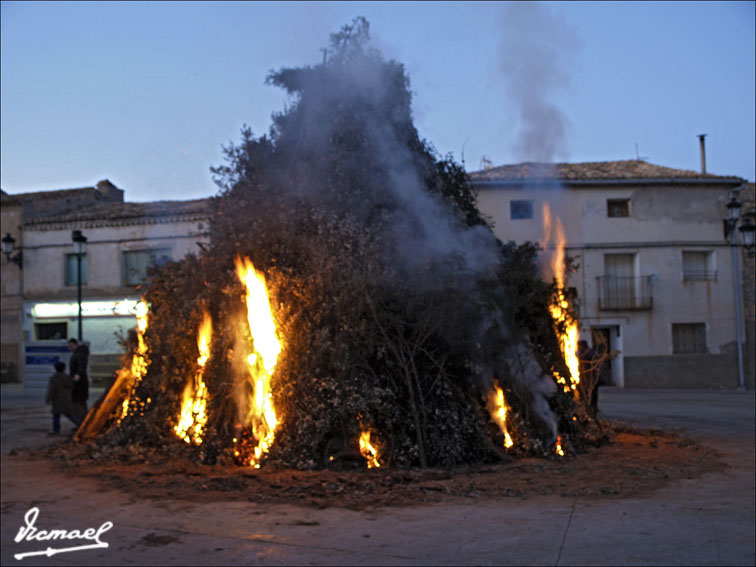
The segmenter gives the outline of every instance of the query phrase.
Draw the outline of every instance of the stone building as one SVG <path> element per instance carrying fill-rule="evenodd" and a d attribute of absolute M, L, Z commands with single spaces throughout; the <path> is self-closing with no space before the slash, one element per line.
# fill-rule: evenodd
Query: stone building
<path fill-rule="evenodd" d="M 556 226 L 561 223 L 566 241 L 566 253 L 575 269 L 566 275 L 565 285 L 572 292 L 580 321 L 582 338 L 589 340 L 599 333 L 619 355 L 611 363 L 611 378 L 618 386 L 738 388 L 737 336 L 732 247 L 722 234 L 728 200 L 745 188 L 744 179 L 672 169 L 637 160 L 608 162 L 545 164 L 526 163 L 491 168 L 470 174 L 481 211 L 493 220 L 495 233 L 502 241 L 541 242 L 546 247 L 545 257 L 553 254 Z M 550 279 L 553 275 L 545 268 L 543 276 Z"/>

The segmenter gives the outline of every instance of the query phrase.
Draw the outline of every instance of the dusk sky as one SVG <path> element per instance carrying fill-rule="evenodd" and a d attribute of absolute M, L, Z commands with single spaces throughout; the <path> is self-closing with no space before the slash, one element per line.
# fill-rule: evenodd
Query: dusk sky
<path fill-rule="evenodd" d="M 330 34 L 361 15 L 370 21 L 373 44 L 387 57 L 404 63 L 411 82 L 416 127 L 441 155 L 451 152 L 470 172 L 481 168 L 484 155 L 495 165 L 534 160 L 582 162 L 642 158 L 665 167 L 699 170 L 699 133 L 706 133 L 708 172 L 754 180 L 756 173 L 755 2 L 560 2 L 556 3 L 442 2 L 253 2 L 1 2 L 1 78 L 1 188 L 9 193 L 91 186 L 105 177 L 124 190 L 128 201 L 209 197 L 217 192 L 208 167 L 223 163 L 221 146 L 236 141 L 245 122 L 257 137 L 268 132 L 271 113 L 284 110 L 289 98 L 282 90 L 264 84 L 269 70 L 319 63 Z"/>

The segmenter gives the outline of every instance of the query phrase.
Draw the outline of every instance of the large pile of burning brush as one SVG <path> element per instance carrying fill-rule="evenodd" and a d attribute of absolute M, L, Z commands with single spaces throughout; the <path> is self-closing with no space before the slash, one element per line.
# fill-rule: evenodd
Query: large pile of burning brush
<path fill-rule="evenodd" d="M 537 276 L 538 245 L 501 244 L 479 212 L 465 173 L 451 158 L 439 160 L 412 124 L 408 80 L 401 64 L 385 60 L 369 47 L 367 22 L 359 18 L 332 36 L 327 60 L 320 65 L 272 72 L 267 80 L 292 94 L 291 108 L 274 117 L 270 135 L 257 138 L 244 128 L 240 145 L 226 147 L 227 165 L 213 169 L 221 191 L 212 201 L 211 244 L 203 253 L 153 270 L 130 340 L 125 362 L 113 387 L 88 416 L 76 437 L 82 441 L 181 448 L 190 459 L 257 467 L 269 464 L 300 468 L 445 466 L 493 461 L 507 455 L 560 455 L 606 439 L 603 430 L 589 409 L 574 357 L 577 327 L 563 290 L 564 258 L 556 257 L 558 279 L 549 286 Z"/>

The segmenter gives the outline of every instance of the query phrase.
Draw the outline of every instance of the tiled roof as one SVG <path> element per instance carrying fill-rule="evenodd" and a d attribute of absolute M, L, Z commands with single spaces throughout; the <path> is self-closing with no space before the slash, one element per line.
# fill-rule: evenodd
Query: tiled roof
<path fill-rule="evenodd" d="M 700 172 L 670 168 L 649 163 L 642 160 L 615 161 L 574 163 L 556 163 L 552 164 L 528 162 L 517 164 L 494 167 L 470 173 L 470 178 L 475 181 L 542 179 L 558 179 L 568 181 L 595 180 L 622 180 L 641 179 L 645 180 L 666 179 L 733 180 L 738 180 L 733 176 L 720 176 L 709 174 L 702 175 Z"/>
<path fill-rule="evenodd" d="M 132 224 L 148 224 L 186 220 L 192 220 L 206 218 L 209 213 L 209 199 L 197 199 L 186 201 L 123 202 L 104 202 L 87 205 L 76 210 L 60 214 L 32 219 L 26 222 L 26 228 L 35 228 L 39 230 L 52 229 L 64 224 L 73 223 L 85 227 Z"/>

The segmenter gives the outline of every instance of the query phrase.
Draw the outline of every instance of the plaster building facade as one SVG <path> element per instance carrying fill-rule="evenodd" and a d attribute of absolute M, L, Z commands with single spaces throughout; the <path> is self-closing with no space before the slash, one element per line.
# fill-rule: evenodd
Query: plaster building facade
<path fill-rule="evenodd" d="M 86 239 L 86 253 L 81 256 L 82 338 L 90 347 L 90 373 L 94 383 L 107 381 L 118 366 L 122 349 L 117 338 L 135 325 L 135 310 L 148 266 L 198 252 L 202 243 L 208 240 L 208 203 L 206 199 L 187 201 L 162 201 L 143 203 L 125 202 L 121 200 L 97 200 L 47 211 L 43 214 L 32 212 L 22 215 L 17 239 L 23 259 L 22 269 L 16 271 L 21 278 L 15 288 L 8 284 L 7 292 L 18 292 L 7 302 L 20 312 L 16 329 L 8 329 L 8 339 L 15 339 L 20 346 L 19 377 L 26 393 L 35 393 L 43 389 L 53 359 L 67 360 L 66 339 L 78 335 L 78 258 L 73 249 L 72 232 L 78 229 Z M 33 200 L 54 199 L 57 192 L 35 193 Z M 28 195 L 11 196 L 18 202 L 29 199 Z M 10 232 L 12 225 L 4 222 L 2 232 Z M 4 272 L 13 267 L 3 266 Z"/>
<path fill-rule="evenodd" d="M 528 163 L 491 168 L 470 174 L 481 211 L 492 219 L 496 235 L 503 241 L 543 243 L 545 257 L 554 253 L 556 226 L 561 223 L 573 271 L 566 274 L 565 288 L 572 288 L 582 336 L 590 342 L 593 334 L 600 333 L 618 355 L 611 361 L 611 379 L 616 385 L 631 387 L 669 387 L 738 388 L 740 381 L 737 348 L 737 319 L 733 277 L 742 277 L 742 273 L 734 274 L 734 250 L 722 232 L 728 201 L 746 187 L 743 179 L 667 168 L 636 160 L 610 162 L 546 164 Z M 753 388 L 753 370 L 742 379 Z M 544 277 L 551 279 L 552 275 L 544 265 Z"/>
<path fill-rule="evenodd" d="M 61 214 L 80 208 L 84 208 L 101 203 L 112 203 L 123 202 L 124 191 L 116 187 L 107 180 L 102 180 L 93 187 L 27 193 L 10 195 L 3 190 L 0 195 L 0 233 L 14 239 L 14 251 L 10 258 L 4 255 L 0 260 L 0 367 L 3 381 L 21 381 L 25 356 L 21 330 L 23 323 L 22 311 L 24 290 L 23 285 L 23 258 L 24 237 L 23 230 L 24 222 L 32 219 Z"/>

